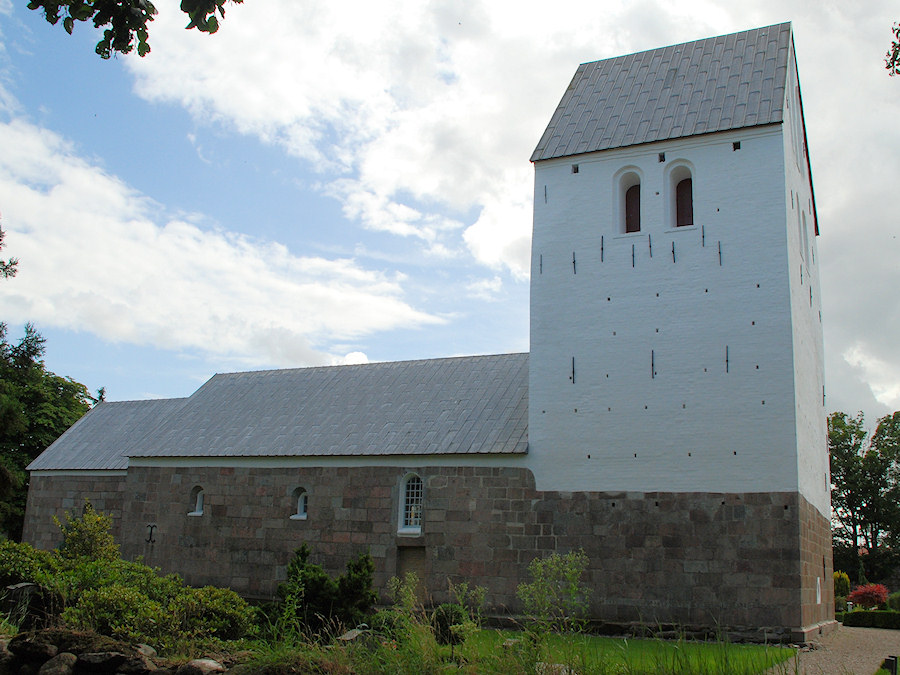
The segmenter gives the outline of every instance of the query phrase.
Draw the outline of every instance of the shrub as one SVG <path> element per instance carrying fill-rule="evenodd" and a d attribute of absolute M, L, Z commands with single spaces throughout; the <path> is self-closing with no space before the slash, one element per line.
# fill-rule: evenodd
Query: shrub
<path fill-rule="evenodd" d="M 105 587 L 86 590 L 81 594 L 75 606 L 68 607 L 62 614 L 63 621 L 70 627 L 94 631 L 112 637 L 132 642 L 157 642 L 173 634 L 175 626 L 171 616 L 166 612 L 161 604 L 149 598 L 137 589 L 117 584 Z"/>
<path fill-rule="evenodd" d="M 888 609 L 895 611 L 900 612 L 900 592 L 896 592 L 889 595 L 887 603 Z"/>
<path fill-rule="evenodd" d="M 450 645 L 461 644 L 464 640 L 463 632 L 458 630 L 454 631 L 453 627 L 463 626 L 468 620 L 467 614 L 463 607 L 457 604 L 444 603 L 437 606 L 432 614 L 431 623 L 435 633 L 435 637 L 438 643 L 444 645 Z"/>
<path fill-rule="evenodd" d="M 170 602 L 169 609 L 182 633 L 200 637 L 214 637 L 225 640 L 233 640 L 247 635 L 254 623 L 254 610 L 238 594 L 229 589 L 208 586 L 200 588 L 185 588 Z"/>
<path fill-rule="evenodd" d="M 835 597 L 835 612 L 843 612 L 847 611 L 847 599 L 844 597 Z"/>
<path fill-rule="evenodd" d="M 0 588 L 4 588 L 9 585 L 26 582 L 44 585 L 52 579 L 59 570 L 60 566 L 59 560 L 53 553 L 36 549 L 27 543 L 19 543 L 6 540 L 0 542 Z"/>
<path fill-rule="evenodd" d="M 848 575 L 842 571 L 836 571 L 833 573 L 834 593 L 835 597 L 841 597 L 846 598 L 850 592 L 850 580 Z"/>
<path fill-rule="evenodd" d="M 82 593 L 90 589 L 114 585 L 120 585 L 135 589 L 162 605 L 167 605 L 171 599 L 181 592 L 184 587 L 184 582 L 177 574 L 161 575 L 158 569 L 150 567 L 140 562 L 132 562 L 119 559 L 111 561 L 99 561 L 81 557 L 66 562 L 62 579 L 69 602 L 75 604 Z"/>
<path fill-rule="evenodd" d="M 518 585 L 517 595 L 522 602 L 526 611 L 538 625 L 546 630 L 567 630 L 573 627 L 586 610 L 588 590 L 580 581 L 588 563 L 588 559 L 585 553 L 580 550 L 571 552 L 563 556 L 555 553 L 545 559 L 536 558 L 530 563 L 528 568 L 533 580 L 531 583 Z"/>
<path fill-rule="evenodd" d="M 856 611 L 844 613 L 843 622 L 844 626 L 870 627 L 892 629 L 900 630 L 900 612 L 886 611 L 874 610 L 876 611 Z"/>
<path fill-rule="evenodd" d="M 373 586 L 374 563 L 368 553 L 361 554 L 347 563 L 347 572 L 333 580 L 321 566 L 308 562 L 310 548 L 305 544 L 296 550 L 287 570 L 287 581 L 278 586 L 277 593 L 280 602 L 277 609 L 280 614 L 279 620 L 283 626 L 290 621 L 284 610 L 289 610 L 309 631 L 318 632 L 333 621 L 346 625 L 357 625 L 365 619 L 377 599 Z"/>
<path fill-rule="evenodd" d="M 85 505 L 81 516 L 76 518 L 67 511 L 64 515 L 64 523 L 54 516 L 54 521 L 61 531 L 63 536 L 63 541 L 58 550 L 61 557 L 70 559 L 82 557 L 86 557 L 95 560 L 102 560 L 111 561 L 119 558 L 119 548 L 110 532 L 112 520 L 110 516 L 96 511 L 89 501 L 85 500 Z"/>
<path fill-rule="evenodd" d="M 853 590 L 847 598 L 848 602 L 851 602 L 855 605 L 867 608 L 877 607 L 883 605 L 887 602 L 888 594 L 888 590 L 883 584 L 866 584 Z"/>

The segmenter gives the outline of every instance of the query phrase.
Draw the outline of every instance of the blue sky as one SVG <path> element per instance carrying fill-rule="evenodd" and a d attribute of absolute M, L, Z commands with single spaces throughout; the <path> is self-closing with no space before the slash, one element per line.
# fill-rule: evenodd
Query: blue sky
<path fill-rule="evenodd" d="M 605 1 L 544 3 L 484 1 L 327 3 L 318 1 L 256 0 L 229 6 L 221 30 L 214 37 L 187 30 L 176 0 L 161 0 L 150 33 L 151 55 L 103 60 L 93 54 L 94 30 L 82 24 L 71 38 L 17 1 L 0 0 L 0 222 L 8 234 L 6 254 L 20 258 L 20 275 L 0 284 L 0 316 L 15 337 L 29 320 L 47 337 L 47 366 L 117 400 L 188 395 L 215 372 L 528 350 L 528 251 L 531 223 L 532 168 L 528 159 L 571 76 L 580 62 L 791 20 L 794 25 L 819 217 L 829 409 L 864 410 L 870 418 L 900 408 L 897 188 L 900 166 L 900 80 L 882 70 L 892 23 L 900 17 L 892 3 L 712 2 Z"/>

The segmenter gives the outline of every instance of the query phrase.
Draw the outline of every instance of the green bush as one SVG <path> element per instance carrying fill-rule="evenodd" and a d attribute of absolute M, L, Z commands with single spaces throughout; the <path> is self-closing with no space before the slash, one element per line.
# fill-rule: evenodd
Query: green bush
<path fill-rule="evenodd" d="M 431 622 L 434 629 L 436 639 L 439 644 L 446 645 L 453 645 L 463 643 L 463 637 L 459 631 L 452 630 L 452 627 L 462 625 L 469 620 L 466 612 L 463 607 L 457 604 L 448 603 L 444 603 L 437 606 L 432 613 Z"/>
<path fill-rule="evenodd" d="M 842 597 L 846 598 L 850 592 L 850 580 L 848 575 L 842 571 L 836 571 L 833 573 L 834 591 L 835 597 Z"/>
<path fill-rule="evenodd" d="M 333 580 L 321 566 L 309 562 L 310 548 L 305 544 L 296 550 L 287 570 L 287 581 L 278 586 L 277 593 L 279 601 L 274 610 L 279 614 L 277 621 L 282 625 L 289 625 L 294 618 L 307 631 L 318 632 L 336 622 L 345 626 L 354 626 L 364 621 L 377 599 L 373 586 L 374 564 L 368 553 L 362 554 L 347 563 L 347 572 Z"/>
<path fill-rule="evenodd" d="M 81 594 L 87 590 L 114 585 L 124 586 L 136 589 L 151 599 L 166 606 L 184 587 L 184 582 L 177 574 L 161 575 L 159 570 L 148 566 L 140 562 L 132 562 L 119 559 L 111 561 L 99 561 L 82 557 L 64 562 L 61 578 L 71 605 L 76 603 Z"/>
<path fill-rule="evenodd" d="M 234 640 L 245 636 L 251 631 L 255 616 L 253 608 L 235 592 L 229 589 L 207 586 L 200 588 L 184 588 L 172 601 L 169 607 L 182 633 L 206 637 L 214 637 L 225 640 Z"/>
<path fill-rule="evenodd" d="M 528 566 L 533 582 L 520 584 L 517 589 L 517 595 L 522 602 L 525 610 L 540 629 L 547 631 L 560 631 L 569 630 L 576 624 L 587 608 L 587 600 L 589 589 L 580 582 L 589 560 L 585 553 L 581 550 L 562 555 L 555 553 L 546 558 L 535 558 Z"/>
<path fill-rule="evenodd" d="M 63 537 L 63 541 L 58 550 L 61 557 L 69 559 L 84 557 L 96 560 L 103 560 L 110 561 L 119 559 L 119 547 L 115 542 L 110 531 L 112 522 L 111 517 L 106 514 L 96 511 L 90 502 L 86 500 L 84 508 L 80 517 L 75 517 L 67 511 L 64 515 L 64 523 L 54 516 L 54 521 L 61 530 Z"/>
<path fill-rule="evenodd" d="M 847 611 L 847 601 L 846 597 L 835 597 L 835 612 L 843 612 Z"/>
<path fill-rule="evenodd" d="M 86 590 L 81 595 L 76 604 L 65 609 L 62 614 L 63 620 L 69 627 L 86 630 L 92 630 L 100 634 L 132 642 L 157 643 L 175 633 L 175 626 L 172 617 L 159 602 L 152 600 L 135 588 L 116 584 L 111 586 Z"/>
<path fill-rule="evenodd" d="M 890 610 L 896 611 L 900 612 L 900 592 L 896 592 L 889 595 L 887 605 Z"/>
<path fill-rule="evenodd" d="M 4 588 L 9 585 L 25 582 L 35 583 L 43 586 L 50 582 L 60 569 L 59 559 L 51 552 L 39 550 L 26 543 L 19 543 L 6 540 L 0 542 L 0 588 Z"/>
<path fill-rule="evenodd" d="M 900 612 L 876 610 L 862 610 L 844 613 L 843 624 L 847 626 L 880 628 L 900 630 Z"/>

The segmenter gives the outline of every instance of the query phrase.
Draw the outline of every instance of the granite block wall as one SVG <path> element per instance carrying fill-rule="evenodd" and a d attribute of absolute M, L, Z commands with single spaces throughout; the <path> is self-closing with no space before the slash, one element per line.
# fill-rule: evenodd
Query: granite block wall
<path fill-rule="evenodd" d="M 520 609 L 514 592 L 527 575 L 527 564 L 535 557 L 582 548 L 591 560 L 586 581 L 592 590 L 590 614 L 601 621 L 692 624 L 796 630 L 832 619 L 830 535 L 827 521 L 797 493 L 633 493 L 537 491 L 529 470 L 509 467 L 416 467 L 425 484 L 425 510 L 421 536 L 398 535 L 397 518 L 401 482 L 410 467 L 323 467 L 287 469 L 236 467 L 133 467 L 119 481 L 122 489 L 60 477 L 65 486 L 35 479 L 30 497 L 29 540 L 45 547 L 56 544 L 45 518 L 87 493 L 106 499 L 106 509 L 113 513 L 124 556 L 182 574 L 191 585 L 224 584 L 251 598 L 271 598 L 294 550 L 305 542 L 312 547 L 312 559 L 334 574 L 342 571 L 349 557 L 368 550 L 376 563 L 376 585 L 381 589 L 398 570 L 398 550 L 409 547 L 425 548 L 425 584 L 434 601 L 445 600 L 447 583 L 467 581 L 487 587 L 490 611 L 515 613 Z M 309 491 L 307 519 L 290 519 L 296 508 L 293 492 L 299 486 Z M 192 516 L 191 490 L 198 485 L 204 488 L 204 515 Z M 117 503 L 106 491 L 128 496 Z"/>
<path fill-rule="evenodd" d="M 61 541 L 60 531 L 53 521 L 54 516 L 63 521 L 66 511 L 79 516 L 85 504 L 85 499 L 89 500 L 96 510 L 112 516 L 112 533 L 118 543 L 122 541 L 121 524 L 126 478 L 125 474 L 94 472 L 72 473 L 65 475 L 31 475 L 23 533 L 23 540 L 39 548 L 48 549 L 56 547 Z"/>

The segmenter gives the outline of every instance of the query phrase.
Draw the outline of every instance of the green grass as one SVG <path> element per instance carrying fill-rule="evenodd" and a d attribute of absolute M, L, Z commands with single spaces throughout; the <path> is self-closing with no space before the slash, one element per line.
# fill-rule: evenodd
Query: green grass
<path fill-rule="evenodd" d="M 522 665 L 529 660 L 565 664 L 579 673 L 621 673 L 625 675 L 637 675 L 647 673 L 670 673 L 674 675 L 720 675 L 761 673 L 775 665 L 786 662 L 796 654 L 792 649 L 761 645 L 736 645 L 725 642 L 704 642 L 618 639 L 581 634 L 559 635 L 546 635 L 532 655 L 522 654 Z M 515 657 L 508 652 L 529 650 L 524 634 L 511 631 L 482 631 L 470 638 L 460 651 L 462 658 L 471 662 L 476 661 L 486 665 L 494 661 L 499 667 L 495 672 L 503 672 L 503 662 Z M 502 646 L 509 639 L 520 641 L 511 647 Z"/>

